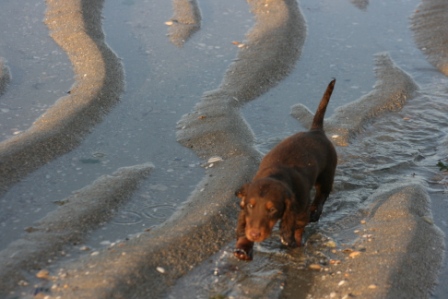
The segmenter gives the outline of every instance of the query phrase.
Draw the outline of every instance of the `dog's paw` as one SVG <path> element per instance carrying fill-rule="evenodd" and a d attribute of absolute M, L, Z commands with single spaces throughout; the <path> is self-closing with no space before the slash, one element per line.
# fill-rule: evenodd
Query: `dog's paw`
<path fill-rule="evenodd" d="M 282 244 L 283 245 L 287 247 L 292 248 L 297 247 L 297 245 L 293 237 L 291 237 L 285 238 L 284 236 L 280 236 L 280 240 Z"/>
<path fill-rule="evenodd" d="M 253 258 L 253 251 L 251 250 L 248 251 L 250 252 L 246 252 L 245 250 L 238 248 L 234 250 L 234 256 L 238 258 L 240 260 L 247 261 L 251 261 Z"/>
<path fill-rule="evenodd" d="M 318 222 L 320 218 L 320 213 L 319 213 L 316 211 L 315 211 L 311 213 L 310 218 L 310 222 Z"/>
<path fill-rule="evenodd" d="M 280 239 L 282 244 L 286 246 L 289 246 L 291 244 L 282 237 Z"/>

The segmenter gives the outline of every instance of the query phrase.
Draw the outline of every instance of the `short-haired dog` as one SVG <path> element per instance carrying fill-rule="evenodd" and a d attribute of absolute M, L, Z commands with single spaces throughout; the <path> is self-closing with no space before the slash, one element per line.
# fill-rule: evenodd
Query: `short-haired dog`
<path fill-rule="evenodd" d="M 293 247 L 301 246 L 302 236 L 305 226 L 310 222 L 318 222 L 324 205 L 332 189 L 337 159 L 336 151 L 331 141 L 327 138 L 323 128 L 323 122 L 326 109 L 335 85 L 335 80 L 331 80 L 322 98 L 309 131 L 297 133 L 285 139 L 275 147 L 262 159 L 259 168 L 252 181 L 241 187 L 235 194 L 241 199 L 240 203 L 241 209 L 238 219 L 237 230 L 237 241 L 234 255 L 241 260 L 252 260 L 254 242 L 260 242 L 269 237 L 275 224 L 280 220 L 280 234 L 283 244 Z M 312 202 L 310 192 L 313 186 L 315 187 L 315 196 Z"/>

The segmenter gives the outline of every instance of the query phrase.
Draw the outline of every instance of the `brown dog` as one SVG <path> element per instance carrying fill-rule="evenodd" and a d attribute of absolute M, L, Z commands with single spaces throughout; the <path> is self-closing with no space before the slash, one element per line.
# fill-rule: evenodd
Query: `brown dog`
<path fill-rule="evenodd" d="M 310 131 L 300 132 L 284 140 L 268 153 L 262 160 L 258 171 L 252 181 L 244 185 L 235 193 L 241 200 L 240 205 L 242 209 L 238 218 L 236 248 L 233 255 L 242 260 L 252 260 L 252 250 L 254 242 L 260 242 L 269 237 L 276 222 L 281 219 L 280 232 L 283 244 L 290 246 L 301 246 L 302 234 L 306 225 L 310 222 L 317 222 L 322 212 L 323 206 L 332 188 L 337 159 L 336 152 L 331 142 L 326 136 L 323 129 L 323 121 L 327 105 L 334 88 L 335 80 L 331 80 L 316 112 Z M 316 192 L 314 200 L 311 204 L 310 191 L 314 185 Z"/>

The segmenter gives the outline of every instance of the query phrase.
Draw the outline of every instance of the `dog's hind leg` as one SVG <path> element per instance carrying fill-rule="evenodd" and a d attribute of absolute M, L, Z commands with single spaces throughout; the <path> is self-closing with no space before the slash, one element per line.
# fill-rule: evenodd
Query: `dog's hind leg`
<path fill-rule="evenodd" d="M 316 181 L 315 190 L 316 190 L 315 197 L 310 207 L 310 222 L 318 222 L 319 219 L 323 210 L 323 207 L 332 189 L 333 181 L 333 174 L 329 174 L 324 179 Z"/>
<path fill-rule="evenodd" d="M 323 207 L 332 190 L 333 186 L 334 177 L 336 169 L 337 159 L 336 153 L 333 148 L 329 154 L 329 160 L 326 167 L 321 172 L 317 178 L 315 184 L 315 197 L 310 207 L 310 222 L 317 222 L 319 219 L 323 210 Z"/>
<path fill-rule="evenodd" d="M 315 186 L 316 192 L 316 194 L 312 204 L 311 203 L 310 210 L 310 222 L 317 222 L 319 219 L 321 215 L 323 208 L 323 206 L 325 202 L 329 195 L 329 193 L 326 193 L 322 192 L 322 188 L 319 184 Z"/>

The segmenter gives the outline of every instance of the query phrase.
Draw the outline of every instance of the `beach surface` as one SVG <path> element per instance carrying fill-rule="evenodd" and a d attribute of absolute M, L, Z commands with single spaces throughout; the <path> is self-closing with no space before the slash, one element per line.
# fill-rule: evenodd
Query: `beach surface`
<path fill-rule="evenodd" d="M 114 3 L 102 0 L 48 0 L 44 3 L 8 3 L 0 15 L 9 33 L 0 43 L 0 230 L 4 241 L 0 247 L 0 296 L 7 298 L 420 298 L 443 298 L 448 295 L 447 287 L 436 282 L 448 279 L 445 255 L 448 205 L 447 194 L 448 95 L 444 43 L 445 29 L 432 21 L 446 17 L 441 0 L 407 1 L 402 8 L 388 2 L 287 0 L 207 3 L 178 0 L 162 4 L 128 1 Z M 320 222 L 307 226 L 304 247 L 295 249 L 283 249 L 277 235 L 256 246 L 252 263 L 237 261 L 232 254 L 239 205 L 233 193 L 253 176 L 263 155 L 286 136 L 307 128 L 326 85 L 334 77 L 338 80 L 325 123 L 327 134 L 337 147 L 339 161 L 333 190 Z M 8 23 L 21 13 L 24 21 L 20 37 Z M 370 28 L 382 18 L 375 31 Z"/>

